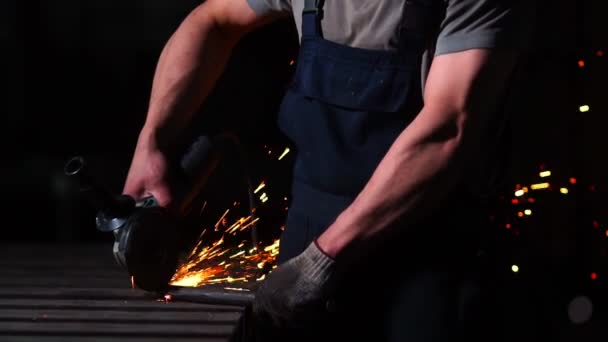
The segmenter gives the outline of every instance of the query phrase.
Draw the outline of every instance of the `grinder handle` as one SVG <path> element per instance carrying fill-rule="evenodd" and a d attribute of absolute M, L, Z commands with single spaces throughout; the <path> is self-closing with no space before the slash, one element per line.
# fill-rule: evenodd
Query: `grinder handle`
<path fill-rule="evenodd" d="M 135 202 L 131 197 L 125 196 L 117 197 L 113 195 L 94 178 L 89 171 L 85 159 L 81 156 L 77 156 L 70 159 L 64 166 L 64 174 L 69 177 L 75 179 L 80 191 L 93 206 L 97 210 L 109 218 L 121 218 L 130 215 L 135 206 Z"/>
<path fill-rule="evenodd" d="M 188 214 L 192 208 L 193 202 L 200 193 L 203 188 L 224 156 L 231 151 L 237 155 L 240 161 L 244 177 L 247 183 L 248 190 L 249 208 L 250 213 L 254 212 L 256 207 L 254 190 L 248 166 L 249 162 L 248 157 L 237 135 L 229 131 L 226 131 L 211 137 L 207 135 L 202 135 L 195 138 L 193 143 L 190 144 L 182 155 L 179 165 L 178 170 L 182 184 L 177 186 L 179 215 L 184 216 Z M 252 242 L 253 246 L 257 246 L 258 238 L 256 225 L 253 225 L 251 232 Z"/>
<path fill-rule="evenodd" d="M 177 178 L 181 180 L 176 189 L 178 208 L 178 214 L 182 216 L 186 215 L 190 210 L 194 200 L 209 179 L 221 158 L 221 151 L 217 143 L 213 139 L 208 136 L 203 135 L 198 137 L 188 148 L 181 158 L 177 171 L 179 174 Z"/>
<path fill-rule="evenodd" d="M 180 213 L 187 213 L 194 199 L 204 186 L 222 158 L 230 149 L 236 150 L 241 162 L 241 166 L 248 185 L 250 196 L 250 211 L 254 210 L 255 203 L 253 200 L 252 187 L 245 153 L 237 136 L 228 132 L 211 137 L 205 135 L 197 137 L 184 153 L 180 161 L 179 166 L 180 179 L 186 181 L 179 185 L 183 188 L 178 189 L 180 208 Z"/>

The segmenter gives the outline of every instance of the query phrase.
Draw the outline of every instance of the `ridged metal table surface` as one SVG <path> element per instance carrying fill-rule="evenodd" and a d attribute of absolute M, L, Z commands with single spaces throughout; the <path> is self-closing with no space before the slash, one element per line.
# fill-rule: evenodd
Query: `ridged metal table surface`
<path fill-rule="evenodd" d="M 243 301 L 235 300 L 221 290 L 202 292 L 197 289 L 177 289 L 169 302 L 138 289 L 133 289 L 127 273 L 114 262 L 109 244 L 10 244 L 2 243 L 0 247 L 0 341 L 20 342 L 25 341 L 124 341 L 129 342 L 184 341 L 227 341 L 242 314 L 247 298 Z"/>

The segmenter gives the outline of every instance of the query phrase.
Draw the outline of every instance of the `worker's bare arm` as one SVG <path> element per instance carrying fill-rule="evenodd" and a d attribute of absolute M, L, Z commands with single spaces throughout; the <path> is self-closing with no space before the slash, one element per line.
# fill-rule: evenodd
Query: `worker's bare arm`
<path fill-rule="evenodd" d="M 223 71 L 233 48 L 242 36 L 252 30 L 285 15 L 280 13 L 259 16 L 250 8 L 246 0 L 208 0 L 191 12 L 168 41 L 161 54 L 154 77 L 148 112 L 141 138 L 150 138 L 168 145 L 189 121 L 192 115 L 200 106 Z"/>
<path fill-rule="evenodd" d="M 362 249 L 358 246 L 366 246 L 371 239 L 378 236 L 399 219 L 404 229 L 422 218 L 432 214 L 446 194 L 465 176 L 467 163 L 474 162 L 479 152 L 480 134 L 488 115 L 493 114 L 492 107 L 503 93 L 514 66 L 516 53 L 507 51 L 475 49 L 438 56 L 433 60 L 424 95 L 425 105 L 414 121 L 399 136 L 375 171 L 370 180 L 351 206 L 346 209 L 318 240 L 320 247 L 332 257 L 342 254 L 358 255 Z"/>
<path fill-rule="evenodd" d="M 158 62 L 153 81 L 151 95 L 145 123 L 140 132 L 138 141 L 122 193 L 138 198 L 153 195 L 162 206 L 170 206 L 174 199 L 169 163 L 169 157 L 171 148 L 215 85 L 223 71 L 233 48 L 243 35 L 259 26 L 266 24 L 284 15 L 279 12 L 259 17 L 249 6 L 246 0 L 208 0 L 189 14 L 165 45 Z"/>

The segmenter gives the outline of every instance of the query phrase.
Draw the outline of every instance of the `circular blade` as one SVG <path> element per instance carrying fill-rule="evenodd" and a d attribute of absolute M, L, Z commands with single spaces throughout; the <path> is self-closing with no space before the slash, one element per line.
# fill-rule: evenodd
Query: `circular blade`
<path fill-rule="evenodd" d="M 129 273 L 133 278 L 135 284 L 142 289 L 153 292 L 167 291 L 171 279 L 177 267 L 179 250 L 178 239 L 179 227 L 176 219 L 167 209 L 159 207 L 140 209 L 130 217 L 122 232 L 118 242 L 118 253 L 122 253 Z"/>

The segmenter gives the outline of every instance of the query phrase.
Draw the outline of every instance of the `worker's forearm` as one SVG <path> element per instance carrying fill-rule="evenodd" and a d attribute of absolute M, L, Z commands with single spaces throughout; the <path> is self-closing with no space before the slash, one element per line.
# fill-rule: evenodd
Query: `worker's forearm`
<path fill-rule="evenodd" d="M 424 122 L 426 117 L 443 114 L 438 113 L 422 114 L 397 139 L 387 153 L 362 191 L 355 200 L 318 239 L 319 246 L 332 257 L 343 255 L 348 259 L 357 258 L 358 254 L 365 253 L 365 246 L 369 246 L 368 242 L 373 240 L 398 220 L 402 228 L 407 229 L 408 225 L 428 214 L 444 196 L 449 188 L 458 181 L 461 172 L 463 146 L 462 135 L 456 124 L 446 124 L 442 127 L 432 127 Z"/>
<path fill-rule="evenodd" d="M 154 77 L 146 121 L 141 133 L 140 139 L 150 139 L 162 144 L 170 144 L 188 123 L 213 88 L 215 83 L 222 73 L 229 58 L 231 50 L 236 43 L 236 39 L 224 33 L 214 21 L 212 16 L 205 14 L 204 4 L 185 19 L 164 47 L 158 62 Z"/>

